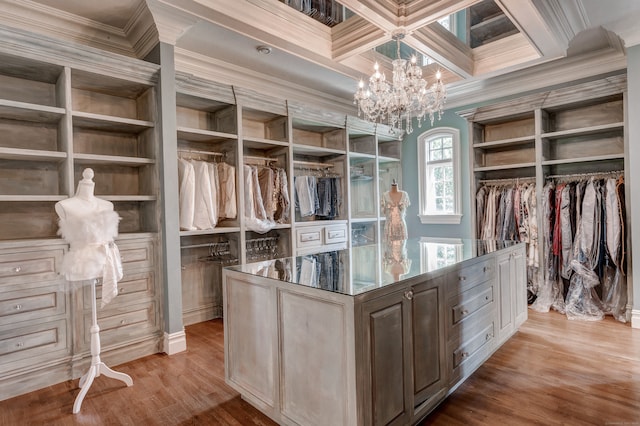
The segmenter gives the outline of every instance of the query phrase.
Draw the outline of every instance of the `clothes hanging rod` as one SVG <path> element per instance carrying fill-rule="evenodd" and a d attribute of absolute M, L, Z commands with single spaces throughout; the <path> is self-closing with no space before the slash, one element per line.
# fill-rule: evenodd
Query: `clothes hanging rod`
<path fill-rule="evenodd" d="M 266 157 L 252 156 L 245 156 L 243 157 L 246 163 L 248 159 L 248 161 L 251 162 L 253 161 L 258 162 L 263 162 L 267 163 L 276 162 L 278 161 L 278 159 Z"/>
<path fill-rule="evenodd" d="M 294 167 L 299 168 L 312 168 L 310 167 L 317 168 L 326 169 L 333 168 L 335 164 L 327 163 L 314 162 L 298 160 L 294 160 Z"/>
<path fill-rule="evenodd" d="M 516 177 L 512 178 L 490 179 L 481 179 L 477 181 L 480 183 L 504 183 L 531 182 L 531 181 L 535 182 L 536 178 L 535 176 L 530 176 L 528 177 Z"/>
<path fill-rule="evenodd" d="M 200 244 L 186 245 L 179 247 L 182 249 L 189 249 L 207 247 L 211 247 L 213 243 L 203 243 L 205 244 Z"/>
<path fill-rule="evenodd" d="M 201 155 L 216 156 L 225 157 L 226 153 L 215 152 L 209 151 L 196 150 L 186 149 L 178 149 L 179 154 L 180 153 L 195 154 Z"/>
<path fill-rule="evenodd" d="M 596 172 L 588 173 L 567 174 L 561 175 L 550 175 L 545 177 L 545 179 L 558 179 L 577 178 L 600 177 L 605 177 L 619 175 L 623 175 L 625 170 L 617 170 L 615 171 Z"/>

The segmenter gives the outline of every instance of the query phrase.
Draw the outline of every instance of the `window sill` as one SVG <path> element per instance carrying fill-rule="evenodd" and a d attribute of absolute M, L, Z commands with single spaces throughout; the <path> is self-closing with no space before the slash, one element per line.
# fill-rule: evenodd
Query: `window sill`
<path fill-rule="evenodd" d="M 460 224 L 462 215 L 460 214 L 452 214 L 448 215 L 418 215 L 422 224 Z"/>

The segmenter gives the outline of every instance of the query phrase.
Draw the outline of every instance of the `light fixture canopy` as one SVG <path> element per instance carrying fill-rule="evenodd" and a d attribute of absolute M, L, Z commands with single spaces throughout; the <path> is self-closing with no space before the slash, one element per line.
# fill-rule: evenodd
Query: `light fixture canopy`
<path fill-rule="evenodd" d="M 396 59 L 392 61 L 393 69 L 393 76 L 391 84 L 386 79 L 377 62 L 374 66 L 374 72 L 369 78 L 368 87 L 362 79 L 354 96 L 354 103 L 358 105 L 359 115 L 372 122 L 386 122 L 391 128 L 391 132 L 405 132 L 409 134 L 413 132 L 412 120 L 415 116 L 419 128 L 427 115 L 432 125 L 436 117 L 441 119 L 446 96 L 446 90 L 441 78 L 440 70 L 436 75 L 436 82 L 430 86 L 422 77 L 422 70 L 415 55 L 408 61 L 400 57 L 400 40 L 404 38 L 404 32 L 393 33 L 393 38 L 397 44 Z"/>
<path fill-rule="evenodd" d="M 257 52 L 261 54 L 267 55 L 271 53 L 272 53 L 272 49 L 270 46 L 262 45 L 261 45 L 256 47 Z"/>

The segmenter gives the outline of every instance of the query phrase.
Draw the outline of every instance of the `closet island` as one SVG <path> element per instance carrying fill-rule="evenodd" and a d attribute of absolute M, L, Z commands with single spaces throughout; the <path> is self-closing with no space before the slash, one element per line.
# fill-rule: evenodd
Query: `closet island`
<path fill-rule="evenodd" d="M 232 266 L 223 270 L 225 377 L 228 384 L 241 393 L 242 397 L 280 424 L 328 425 L 416 424 L 453 391 L 517 330 L 527 317 L 525 244 L 511 241 L 463 240 L 437 245 L 451 255 L 443 259 L 429 252 L 429 244 L 419 238 L 393 243 L 393 257 L 383 243 L 341 250 Z M 398 274 L 395 262 L 402 262 L 402 274 Z M 363 249 L 375 256 L 358 256 Z M 368 268 L 370 275 L 366 277 L 360 272 Z"/>

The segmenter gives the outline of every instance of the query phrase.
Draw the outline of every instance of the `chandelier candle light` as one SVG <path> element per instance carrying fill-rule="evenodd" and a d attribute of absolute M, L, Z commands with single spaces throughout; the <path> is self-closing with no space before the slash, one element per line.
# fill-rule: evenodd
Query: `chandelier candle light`
<path fill-rule="evenodd" d="M 373 122 L 383 122 L 386 118 L 387 124 L 391 127 L 390 131 L 403 133 L 403 120 L 405 121 L 404 130 L 408 135 L 413 132 L 412 120 L 415 116 L 420 127 L 427 114 L 432 125 L 436 115 L 441 118 L 446 97 L 446 89 L 441 80 L 441 74 L 439 70 L 436 74 L 436 82 L 429 87 L 428 83 L 422 78 L 422 69 L 417 63 L 417 59 L 414 54 L 409 61 L 400 58 L 400 41 L 406 35 L 402 32 L 393 34 L 393 38 L 397 43 L 397 58 L 392 61 L 393 69 L 393 77 L 391 85 L 387 82 L 384 73 L 379 70 L 379 63 L 375 63 L 374 72 L 369 78 L 369 84 L 366 88 L 364 81 L 360 80 L 358 89 L 354 96 L 354 102 L 358 105 L 359 115 L 363 115 L 366 120 Z"/>

